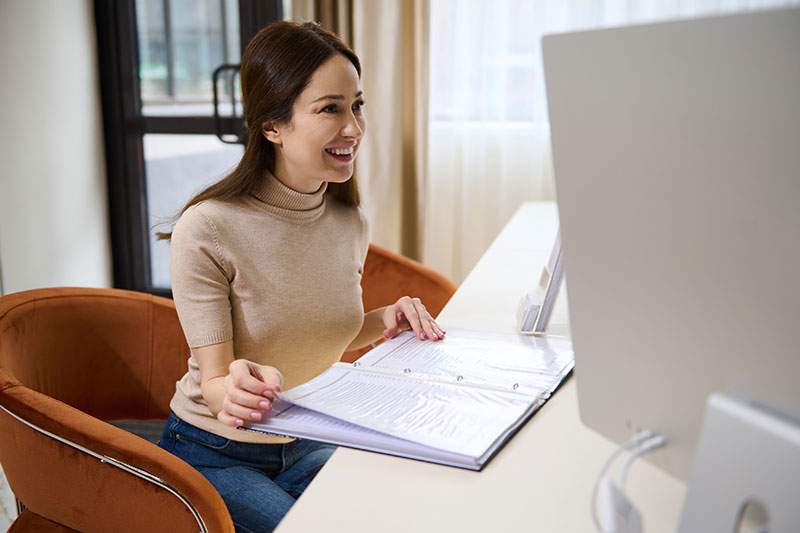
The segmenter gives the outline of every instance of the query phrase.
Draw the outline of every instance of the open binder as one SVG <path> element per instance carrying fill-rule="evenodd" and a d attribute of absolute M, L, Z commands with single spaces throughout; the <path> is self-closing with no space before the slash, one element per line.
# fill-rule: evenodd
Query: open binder
<path fill-rule="evenodd" d="M 278 435 L 313 439 L 345 446 L 475 470 L 480 470 L 514 433 L 549 397 L 573 368 L 574 359 L 570 342 L 562 338 L 527 337 L 451 329 L 444 341 L 420 341 L 409 331 L 382 344 L 351 364 L 337 363 L 317 377 L 280 395 L 267 419 L 260 423 L 251 423 L 244 428 Z"/>

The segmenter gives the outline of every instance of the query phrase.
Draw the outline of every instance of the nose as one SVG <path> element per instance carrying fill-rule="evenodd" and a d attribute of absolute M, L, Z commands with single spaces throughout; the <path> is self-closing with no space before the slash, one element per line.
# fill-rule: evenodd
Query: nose
<path fill-rule="evenodd" d="M 346 123 L 344 124 L 340 133 L 344 137 L 359 139 L 363 136 L 364 126 L 360 121 L 360 119 L 351 111 L 346 114 Z"/>

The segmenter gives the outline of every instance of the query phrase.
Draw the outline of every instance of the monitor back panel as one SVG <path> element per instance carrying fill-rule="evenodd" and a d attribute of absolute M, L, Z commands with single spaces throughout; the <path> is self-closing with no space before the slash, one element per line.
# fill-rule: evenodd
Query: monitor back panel
<path fill-rule="evenodd" d="M 800 10 L 793 9 L 548 36 L 543 43 L 556 181 L 581 416 L 584 423 L 621 443 L 642 427 L 666 433 L 672 444 L 651 459 L 679 478 L 687 478 L 707 396 L 712 390 L 742 395 L 800 417 Z"/>

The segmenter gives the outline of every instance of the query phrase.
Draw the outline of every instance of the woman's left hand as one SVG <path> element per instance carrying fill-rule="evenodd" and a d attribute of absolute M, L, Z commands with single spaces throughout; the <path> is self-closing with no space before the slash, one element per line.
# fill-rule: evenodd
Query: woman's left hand
<path fill-rule="evenodd" d="M 438 326 L 419 298 L 404 296 L 395 303 L 386 307 L 382 316 L 385 327 L 383 334 L 385 338 L 392 338 L 404 331 L 413 330 L 418 339 L 442 340 L 446 333 Z"/>

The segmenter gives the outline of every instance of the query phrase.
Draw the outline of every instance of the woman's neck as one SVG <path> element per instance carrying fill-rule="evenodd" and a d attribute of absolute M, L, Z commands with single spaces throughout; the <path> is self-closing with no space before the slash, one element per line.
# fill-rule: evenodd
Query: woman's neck
<path fill-rule="evenodd" d="M 288 169 L 283 158 L 278 157 L 276 161 L 275 168 L 273 174 L 278 180 L 286 186 L 298 192 L 306 194 L 311 194 L 317 192 L 323 184 L 324 180 L 309 178 L 302 178 L 298 177 Z"/>

